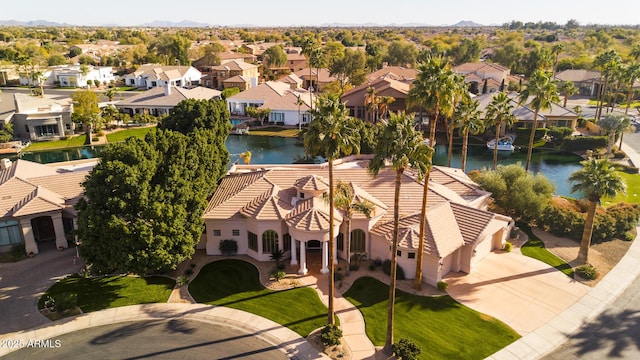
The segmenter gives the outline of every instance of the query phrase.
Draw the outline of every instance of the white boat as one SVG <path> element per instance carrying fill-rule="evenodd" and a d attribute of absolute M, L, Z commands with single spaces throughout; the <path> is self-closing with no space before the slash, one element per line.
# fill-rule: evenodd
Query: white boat
<path fill-rule="evenodd" d="M 515 150 L 515 146 L 513 144 L 513 137 L 507 136 L 508 137 L 503 137 L 498 139 L 498 142 L 497 147 L 498 151 L 513 151 Z M 493 150 L 495 149 L 495 143 L 496 143 L 495 139 L 493 139 L 486 143 L 488 149 Z"/>

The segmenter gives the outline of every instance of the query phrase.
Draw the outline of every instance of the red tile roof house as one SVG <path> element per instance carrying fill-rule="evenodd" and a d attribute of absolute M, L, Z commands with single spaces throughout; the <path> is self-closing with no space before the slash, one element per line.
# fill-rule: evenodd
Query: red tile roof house
<path fill-rule="evenodd" d="M 345 102 L 351 116 L 364 120 L 374 120 L 375 114 L 370 113 L 365 104 L 365 98 L 367 94 L 367 89 L 371 87 L 375 88 L 375 92 L 376 96 L 392 96 L 395 100 L 389 106 L 388 112 L 404 111 L 406 108 L 406 101 L 411 85 L 405 82 L 397 80 L 391 73 L 378 78 L 376 78 L 347 91 L 342 96 L 342 101 Z"/>
<path fill-rule="evenodd" d="M 322 196 L 328 192 L 328 170 L 326 164 L 313 165 L 236 165 L 220 183 L 204 213 L 206 233 L 198 247 L 206 250 L 207 255 L 222 255 L 219 249 L 221 241 L 231 239 L 237 242 L 239 254 L 245 254 L 259 261 L 269 261 L 273 251 L 282 250 L 292 266 L 297 266 L 299 274 L 307 274 L 310 256 L 322 260 L 311 262 L 321 264 L 318 270 L 325 274 L 328 270 L 328 251 L 333 251 L 336 259 L 345 257 L 344 219 L 340 211 L 336 209 L 335 226 L 337 236 L 334 249 L 328 249 L 329 231 L 329 208 Z M 471 272 L 475 263 L 493 250 L 502 248 L 513 225 L 512 218 L 486 211 L 490 194 L 483 191 L 460 170 L 435 166 L 431 176 L 427 221 L 427 228 L 424 248 L 418 250 L 419 224 L 422 186 L 411 171 L 405 172 L 402 179 L 400 210 L 401 214 L 398 262 L 408 279 L 415 277 L 416 251 L 423 251 L 425 255 L 423 270 L 425 282 L 434 286 L 449 272 Z M 337 161 L 335 180 L 350 183 L 357 198 L 367 199 L 375 204 L 375 213 L 370 219 L 356 212 L 351 222 L 351 252 L 365 254 L 370 259 L 388 259 L 392 236 L 395 173 L 389 168 L 383 170 L 375 180 L 367 171 L 365 155 Z"/>
<path fill-rule="evenodd" d="M 114 104 L 117 109 L 132 116 L 136 114 L 150 114 L 156 116 L 164 115 L 169 113 L 171 109 L 178 105 L 181 101 L 189 99 L 208 100 L 220 97 L 221 92 L 217 90 L 199 86 L 190 89 L 166 85 L 163 87 L 158 87 L 150 89 L 125 99 Z"/>
<path fill-rule="evenodd" d="M 226 99 L 231 114 L 238 116 L 246 116 L 246 108 L 253 107 L 271 109 L 271 112 L 268 121 L 285 125 L 292 125 L 306 124 L 311 120 L 311 116 L 308 112 L 310 108 L 311 101 L 316 98 L 306 90 L 297 88 L 294 83 L 287 83 L 276 81 L 268 81 L 257 86 L 241 92 Z M 304 102 L 299 107 L 297 104 L 299 97 Z"/>
<path fill-rule="evenodd" d="M 499 64 L 493 63 L 477 62 L 479 63 L 465 63 L 452 68 L 457 73 L 465 76 L 465 80 L 469 85 L 469 90 L 471 93 L 478 94 L 482 93 L 485 81 L 487 84 L 487 93 L 499 92 L 503 82 L 505 89 L 511 81 L 519 84 L 520 78 L 517 77 L 510 74 L 510 69 Z"/>
<path fill-rule="evenodd" d="M 50 244 L 59 249 L 68 247 L 68 240 L 75 225 L 76 215 L 73 206 L 83 194 L 81 184 L 88 174 L 88 170 L 72 171 L 59 170 L 53 167 L 19 159 L 13 162 L 6 159 L 1 159 L 0 167 L 0 252 L 9 251 L 14 245 L 24 245 L 27 254 L 38 254 L 41 247 Z"/>

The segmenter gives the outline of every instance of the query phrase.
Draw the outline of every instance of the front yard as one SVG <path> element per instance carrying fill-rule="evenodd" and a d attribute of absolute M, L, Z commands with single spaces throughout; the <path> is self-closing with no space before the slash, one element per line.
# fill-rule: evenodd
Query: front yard
<path fill-rule="evenodd" d="M 68 137 L 67 139 L 63 140 L 46 141 L 38 142 L 33 142 L 27 147 L 22 151 L 38 151 L 47 150 L 68 148 L 75 147 L 82 147 L 85 143 L 86 137 L 85 133 L 81 135 Z"/>

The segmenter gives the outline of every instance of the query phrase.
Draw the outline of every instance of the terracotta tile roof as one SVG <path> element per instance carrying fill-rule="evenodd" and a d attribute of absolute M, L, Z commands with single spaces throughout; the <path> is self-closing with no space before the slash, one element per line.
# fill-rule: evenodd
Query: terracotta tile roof
<path fill-rule="evenodd" d="M 0 169 L 0 184 L 2 184 L 6 181 L 14 177 L 26 179 L 43 176 L 54 175 L 58 174 L 56 169 L 46 165 L 41 164 L 20 159 L 11 162 L 9 168 L 5 169 Z"/>
<path fill-rule="evenodd" d="M 223 80 L 223 83 L 249 83 L 250 81 L 250 79 L 245 77 L 241 75 L 237 75 L 230 78 Z"/>
<path fill-rule="evenodd" d="M 321 198 L 314 197 L 307 199 L 298 201 L 295 207 L 287 216 L 285 221 L 289 226 L 302 231 L 324 231 L 329 230 L 330 226 L 329 207 L 326 201 Z M 336 223 L 342 222 L 342 217 L 339 211 L 335 210 L 334 215 Z"/>
<path fill-rule="evenodd" d="M 217 90 L 199 86 L 192 89 L 188 89 L 179 87 L 171 87 L 169 95 L 166 95 L 164 87 L 156 87 L 130 97 L 115 104 L 115 106 L 119 108 L 135 106 L 138 107 L 174 107 L 183 100 L 189 99 L 208 100 L 220 96 L 221 92 Z"/>
<path fill-rule="evenodd" d="M 311 76 L 314 82 L 318 78 L 319 83 L 329 83 L 337 80 L 337 78 L 331 75 L 329 70 L 325 68 L 321 68 L 317 69 L 312 67 L 311 72 Z M 303 79 L 309 79 L 309 68 L 304 68 L 295 72 L 295 75 Z"/>
<path fill-rule="evenodd" d="M 242 61 L 235 60 L 231 60 L 220 65 L 214 66 L 212 68 L 213 70 L 226 71 L 240 71 L 254 69 L 258 68 L 258 66 L 253 64 Z"/>
<path fill-rule="evenodd" d="M 569 69 L 556 73 L 556 79 L 563 81 L 579 82 L 600 81 L 600 73 L 599 71 L 580 69 Z"/>
<path fill-rule="evenodd" d="M 36 186 L 24 180 L 17 178 L 13 178 L 6 181 L 0 185 L 0 218 L 12 216 L 13 214 L 13 208 L 35 190 Z"/>
<path fill-rule="evenodd" d="M 205 211 L 206 213 L 227 201 L 229 199 L 237 194 L 263 177 L 266 172 L 261 171 L 230 175 L 223 178 L 218 186 Z"/>
<path fill-rule="evenodd" d="M 363 189 L 353 182 L 350 183 L 353 192 L 355 201 L 368 201 L 375 205 L 372 215 L 371 213 L 371 217 L 377 216 L 381 216 L 385 214 L 388 210 L 388 206 L 384 203 Z M 357 212 L 353 213 L 353 218 L 366 218 L 365 214 Z"/>
<path fill-rule="evenodd" d="M 36 214 L 46 212 L 60 210 L 64 208 L 65 200 L 58 195 L 44 188 L 38 186 L 22 200 L 15 204 L 11 211 L 13 217 Z"/>
<path fill-rule="evenodd" d="M 388 66 L 373 72 L 367 75 L 367 81 L 374 81 L 379 78 L 388 76 L 392 79 L 403 82 L 413 82 L 417 76 L 418 72 L 416 69 L 411 68 L 407 68 L 399 66 Z"/>
<path fill-rule="evenodd" d="M 344 93 L 342 97 L 343 101 L 347 102 L 348 106 L 364 106 L 364 97 L 366 89 L 370 87 L 375 87 L 377 96 L 392 96 L 395 98 L 406 98 L 410 89 L 410 84 L 389 78 L 383 77 L 364 84 L 362 84 Z"/>
<path fill-rule="evenodd" d="M 451 207 L 458 223 L 464 240 L 465 245 L 472 245 L 484 236 L 485 229 L 493 223 L 502 223 L 503 227 L 507 225 L 508 220 L 499 218 L 493 213 L 459 204 L 452 203 Z"/>
<path fill-rule="evenodd" d="M 247 217 L 259 220 L 283 220 L 288 210 L 284 208 L 287 206 L 286 202 L 283 202 L 278 195 L 279 189 L 275 184 L 270 189 L 254 199 L 243 207 L 240 211 L 241 214 Z"/>
<path fill-rule="evenodd" d="M 89 175 L 89 171 L 76 171 L 74 172 L 70 172 L 47 176 L 34 178 L 30 178 L 28 181 L 33 184 L 47 189 L 61 196 L 66 200 L 66 204 L 71 205 L 75 204 L 84 193 L 81 183 L 85 181 L 87 176 Z"/>
<path fill-rule="evenodd" d="M 327 191 L 329 188 L 329 182 L 325 177 L 314 175 L 316 174 L 312 174 L 298 179 L 293 185 L 298 189 L 305 191 Z"/>
<path fill-rule="evenodd" d="M 310 107 L 310 96 L 307 90 L 297 88 L 292 90 L 290 85 L 286 83 L 277 81 L 269 81 L 246 90 L 228 98 L 226 102 L 240 102 L 245 101 L 262 103 L 261 108 L 266 108 L 274 110 L 284 110 L 297 111 L 298 107 L 296 104 L 298 97 L 302 98 L 305 104 L 301 106 L 301 111 L 307 111 Z"/>

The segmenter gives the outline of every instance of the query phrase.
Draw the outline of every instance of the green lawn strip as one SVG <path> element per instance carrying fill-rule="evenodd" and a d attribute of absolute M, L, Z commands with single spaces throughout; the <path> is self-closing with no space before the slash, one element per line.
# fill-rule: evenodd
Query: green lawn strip
<path fill-rule="evenodd" d="M 34 142 L 29 145 L 24 151 L 36 151 L 56 149 L 62 148 L 79 147 L 85 144 L 86 135 L 82 133 L 82 135 L 70 137 L 64 140 L 59 140 L 38 142 Z"/>
<path fill-rule="evenodd" d="M 623 179 L 627 187 L 625 193 L 619 193 L 613 198 L 603 198 L 602 205 L 607 206 L 612 205 L 620 202 L 633 203 L 635 204 L 640 203 L 640 174 L 630 174 L 625 172 L 619 171 L 618 173 Z"/>
<path fill-rule="evenodd" d="M 297 128 L 291 128 L 269 127 L 264 127 L 257 129 L 250 129 L 250 135 L 265 136 L 290 137 L 297 137 L 300 132 Z"/>
<path fill-rule="evenodd" d="M 278 291 L 267 289 L 260 284 L 258 271 L 254 266 L 246 262 L 238 260 L 221 260 L 206 265 L 189 285 L 189 292 L 197 302 L 220 306 L 224 306 L 249 312 L 271 320 L 284 326 L 304 337 L 308 336 L 311 331 L 326 325 L 327 309 L 313 289 L 309 288 L 296 288 L 288 290 Z"/>
<path fill-rule="evenodd" d="M 519 224 L 520 229 L 526 233 L 529 237 L 529 239 L 521 248 L 522 254 L 533 258 L 543 262 L 551 266 L 564 273 L 572 279 L 574 276 L 574 270 L 570 265 L 563 260 L 547 250 L 542 240 L 538 239 L 532 232 L 529 225 Z"/>
<path fill-rule="evenodd" d="M 448 296 L 424 297 L 397 291 L 396 294 L 394 339 L 408 338 L 423 349 L 419 359 L 483 359 L 508 345 L 521 337 L 516 332 L 500 321 L 471 309 L 457 302 Z M 388 298 L 388 286 L 373 278 L 364 277 L 356 280 L 344 296 L 361 310 L 365 320 L 367 335 L 376 346 L 384 346 L 387 324 Z"/>
<path fill-rule="evenodd" d="M 167 301 L 175 284 L 174 280 L 164 277 L 153 276 L 141 278 L 134 276 L 112 276 L 97 278 L 85 278 L 76 275 L 60 280 L 48 289 L 38 302 L 38 308 L 42 310 L 46 296 L 54 298 L 64 293 L 77 294 L 77 305 L 86 313 L 105 309 L 130 305 L 153 303 L 163 303 Z"/>
<path fill-rule="evenodd" d="M 154 127 L 141 127 L 139 128 L 135 128 L 123 130 L 107 134 L 107 140 L 109 143 L 116 142 L 120 142 L 130 137 L 135 137 L 143 139 L 146 135 Z"/>

